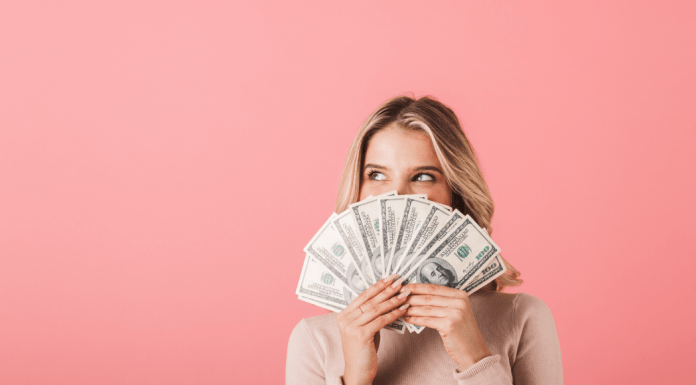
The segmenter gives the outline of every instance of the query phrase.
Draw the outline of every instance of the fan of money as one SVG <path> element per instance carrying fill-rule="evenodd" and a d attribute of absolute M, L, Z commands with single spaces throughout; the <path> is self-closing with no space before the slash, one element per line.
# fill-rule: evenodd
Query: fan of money
<path fill-rule="evenodd" d="M 330 216 L 304 249 L 306 256 L 296 292 L 299 299 L 335 312 L 341 311 L 361 292 L 383 278 L 396 273 L 405 278 L 403 283 L 432 283 L 464 290 L 470 295 L 505 272 L 505 266 L 499 256 L 500 250 L 487 233 L 469 216 L 442 204 L 427 200 L 426 195 L 397 195 L 395 191 L 374 197 L 370 197 L 349 206 L 348 210 Z M 402 333 L 407 329 L 411 332 L 420 333 L 425 327 L 409 324 L 400 319 L 385 328 Z"/>

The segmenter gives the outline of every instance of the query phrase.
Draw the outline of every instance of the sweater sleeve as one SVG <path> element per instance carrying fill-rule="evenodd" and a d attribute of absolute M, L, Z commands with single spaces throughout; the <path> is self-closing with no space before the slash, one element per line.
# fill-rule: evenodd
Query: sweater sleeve
<path fill-rule="evenodd" d="M 508 375 L 500 362 L 500 355 L 495 355 L 484 358 L 461 373 L 457 368 L 454 372 L 454 377 L 459 385 L 513 385 Z"/>
<path fill-rule="evenodd" d="M 515 385 L 533 385 L 540 384 L 559 385 L 563 383 L 561 352 L 557 333 L 553 317 L 549 308 L 543 301 L 533 296 L 522 293 L 515 298 L 514 304 L 516 323 L 520 329 L 520 336 L 516 354 L 516 358 L 512 367 L 512 372 Z"/>
<path fill-rule="evenodd" d="M 305 385 L 326 384 L 323 359 L 318 347 L 307 327 L 307 322 L 303 319 L 294 328 L 290 336 L 286 360 L 286 384 L 291 385 Z"/>
<path fill-rule="evenodd" d="M 512 323 L 517 329 L 514 334 L 518 337 L 514 362 L 511 368 L 513 378 L 501 363 L 501 356 L 497 355 L 486 357 L 463 372 L 455 370 L 454 377 L 460 385 L 481 385 L 485 384 L 510 385 L 536 385 L 543 384 L 558 385 L 562 384 L 562 363 L 559 343 L 554 321 L 549 308 L 543 301 L 533 296 L 521 293 L 517 295 L 513 302 Z"/>

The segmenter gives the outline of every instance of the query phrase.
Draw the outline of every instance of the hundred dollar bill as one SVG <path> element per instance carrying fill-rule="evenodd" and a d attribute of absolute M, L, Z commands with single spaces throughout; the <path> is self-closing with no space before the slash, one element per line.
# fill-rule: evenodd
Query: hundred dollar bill
<path fill-rule="evenodd" d="M 391 330 L 396 332 L 400 334 L 404 333 L 406 329 L 405 323 L 402 321 L 397 320 L 392 323 L 386 326 L 385 325 L 385 329 Z"/>
<path fill-rule="evenodd" d="M 395 196 L 397 197 L 383 198 L 379 199 L 380 211 L 380 223 L 381 233 L 380 242 L 384 257 L 387 262 L 385 265 L 384 277 L 391 274 L 391 262 L 390 257 L 395 241 L 403 214 L 406 202 L 406 196 Z"/>
<path fill-rule="evenodd" d="M 390 265 L 390 273 L 397 271 L 397 263 L 401 261 L 402 255 L 405 251 L 414 234 L 419 228 L 424 220 L 431 206 L 431 202 L 407 197 L 403 214 L 396 239 L 389 258 Z"/>
<path fill-rule="evenodd" d="M 466 216 L 457 210 L 455 210 L 448 218 L 448 219 L 440 229 L 429 239 L 425 241 L 423 246 L 415 250 L 415 257 L 412 257 L 409 264 L 402 264 L 399 268 L 397 272 L 402 275 L 408 272 L 415 265 L 416 265 L 426 257 L 431 250 L 435 250 L 439 245 L 447 239 L 449 233 L 453 231 L 457 226 L 463 222 Z"/>
<path fill-rule="evenodd" d="M 457 288 L 465 291 L 470 295 L 474 293 L 507 271 L 507 270 L 499 254 L 494 257 L 483 266 L 481 270 L 468 281 L 459 287 Z"/>
<path fill-rule="evenodd" d="M 474 293 L 501 275 L 507 270 L 500 256 L 497 255 L 487 262 L 480 271 L 475 275 L 466 283 L 457 288 L 463 290 L 469 295 Z M 421 333 L 426 327 L 410 324 L 406 324 L 408 330 L 411 332 Z"/>
<path fill-rule="evenodd" d="M 447 223 L 452 214 L 440 205 L 431 205 L 430 210 L 416 234 L 408 244 L 400 260 L 396 262 L 395 266 L 397 271 L 402 270 L 401 267 L 405 270 L 409 269 L 413 260 L 424 246 L 434 237 L 438 234 Z"/>
<path fill-rule="evenodd" d="M 335 278 L 327 268 L 311 255 L 307 253 L 296 292 L 299 299 L 319 306 L 331 311 L 339 312 L 347 306 L 359 293 L 354 292 L 339 280 Z M 390 330 L 403 334 L 405 329 L 404 323 L 400 321 L 395 321 L 384 328 Z"/>
<path fill-rule="evenodd" d="M 458 288 L 466 291 L 468 295 L 472 294 L 482 287 L 483 287 L 507 271 L 507 269 L 500 255 L 499 254 L 490 260 L 471 278 L 465 283 Z M 485 227 L 480 229 L 487 235 L 489 234 Z"/>
<path fill-rule="evenodd" d="M 499 248 L 477 224 L 467 215 L 464 219 L 447 237 L 443 242 L 424 259 L 418 262 L 406 275 L 406 282 L 435 283 L 455 288 L 467 282 L 482 266 L 500 252 Z"/>
<path fill-rule="evenodd" d="M 351 210 L 349 209 L 333 217 L 333 223 L 347 247 L 355 265 L 359 270 L 362 276 L 370 287 L 377 281 L 373 271 L 369 257 L 360 240 L 361 235 L 353 218 Z"/>
<path fill-rule="evenodd" d="M 360 270 L 354 268 L 354 257 L 351 255 L 340 234 L 336 229 L 333 221 L 337 214 L 332 214 L 310 241 L 304 249 L 306 253 L 312 255 L 330 271 L 332 272 L 334 276 L 357 293 L 361 291 L 358 287 L 367 287 L 367 281 Z"/>
<path fill-rule="evenodd" d="M 401 267 L 399 274 L 403 275 L 407 272 L 410 271 L 413 266 L 418 264 L 421 261 L 426 258 L 430 251 L 435 249 L 443 242 L 447 239 L 449 233 L 456 229 L 459 224 L 463 222 L 466 215 L 455 209 L 450 218 L 435 235 L 427 241 L 425 245 L 415 252 L 416 256 L 409 261 L 411 262 Z M 419 333 L 422 328 L 408 323 L 404 321 L 409 331 Z M 404 285 L 409 283 L 408 278 L 404 278 Z"/>
<path fill-rule="evenodd" d="M 404 284 L 416 282 L 421 283 L 434 283 L 458 289 L 479 272 L 487 262 L 499 253 L 499 248 L 490 238 L 485 230 L 481 229 L 471 217 L 466 215 L 463 220 L 451 229 L 446 236 L 432 252 L 420 254 L 421 259 L 416 261 L 411 268 L 405 275 Z M 420 333 L 422 327 L 415 325 L 409 324 L 407 329 Z"/>
<path fill-rule="evenodd" d="M 361 236 L 362 244 L 369 258 L 375 280 L 382 279 L 384 272 L 384 260 L 380 241 L 381 233 L 380 220 L 379 222 L 380 212 L 380 207 L 379 198 L 384 198 L 396 195 L 396 191 L 392 191 L 387 193 L 352 204 L 349 207 Z"/>
<path fill-rule="evenodd" d="M 315 300 L 308 297 L 302 296 L 298 296 L 298 300 L 299 299 L 303 301 L 325 309 L 334 312 L 339 312 L 343 309 L 339 307 L 325 302 Z"/>
<path fill-rule="evenodd" d="M 299 282 L 296 290 L 297 295 L 317 301 L 330 304 L 341 309 L 346 307 L 349 303 L 357 294 L 335 277 L 331 271 L 320 262 L 313 256 L 307 253 L 305 260 Z"/>

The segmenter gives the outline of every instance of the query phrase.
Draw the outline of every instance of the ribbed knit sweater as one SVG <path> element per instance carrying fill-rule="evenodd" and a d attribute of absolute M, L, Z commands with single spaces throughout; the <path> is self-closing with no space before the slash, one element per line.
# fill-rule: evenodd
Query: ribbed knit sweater
<path fill-rule="evenodd" d="M 381 339 L 378 351 L 378 372 L 372 384 L 512 384 L 521 385 L 540 384 L 549 385 L 562 384 L 562 363 L 559 343 L 553 318 L 547 305 L 536 297 L 522 293 L 518 294 L 484 291 L 480 291 L 470 296 L 470 303 L 480 331 L 492 355 L 483 359 L 464 371 L 460 370 L 446 352 L 441 338 L 437 330 L 426 328 L 421 334 L 409 333 L 401 334 L 384 330 L 380 332 Z M 345 365 L 336 315 L 332 313 L 301 320 L 291 333 L 288 349 L 286 368 L 286 385 L 341 384 Z"/>

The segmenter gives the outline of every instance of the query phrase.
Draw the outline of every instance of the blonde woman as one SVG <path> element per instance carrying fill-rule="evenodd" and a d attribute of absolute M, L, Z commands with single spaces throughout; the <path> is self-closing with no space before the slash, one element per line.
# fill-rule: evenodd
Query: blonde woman
<path fill-rule="evenodd" d="M 464 291 L 441 285 L 417 283 L 402 286 L 398 276 L 388 277 L 363 292 L 341 312 L 301 320 L 291 334 L 287 355 L 286 380 L 287 384 L 339 384 L 352 385 L 377 384 L 562 384 L 562 370 L 560 348 L 553 318 L 547 306 L 539 299 L 527 294 L 508 294 L 502 292 L 506 287 L 520 285 L 519 272 L 505 261 L 507 272 L 485 288 L 469 296 Z M 451 206 L 470 216 L 492 235 L 491 221 L 494 205 L 473 149 L 463 132 L 456 116 L 450 108 L 430 97 L 417 99 L 401 96 L 387 101 L 370 116 L 361 128 L 350 149 L 342 175 L 335 212 L 345 211 L 351 203 L 395 189 L 400 194 L 426 194 L 430 200 Z M 427 327 L 421 334 L 380 332 L 382 328 L 400 317 L 410 323 Z M 442 279 L 433 271 L 433 283 Z"/>

